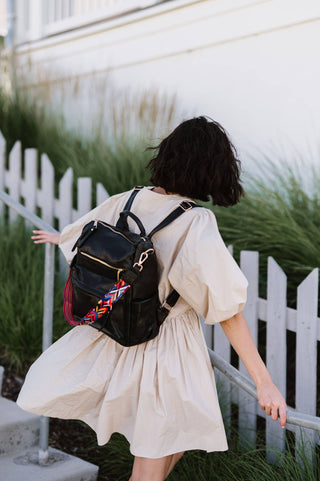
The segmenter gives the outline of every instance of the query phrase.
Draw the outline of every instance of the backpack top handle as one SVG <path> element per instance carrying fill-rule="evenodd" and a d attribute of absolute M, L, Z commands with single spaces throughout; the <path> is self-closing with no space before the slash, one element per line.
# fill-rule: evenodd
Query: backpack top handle
<path fill-rule="evenodd" d="M 120 214 L 119 218 L 117 222 L 116 227 L 124 229 L 129 230 L 128 225 L 127 218 L 129 214 L 123 215 L 121 214 L 124 212 L 130 212 L 131 207 L 134 200 L 139 191 L 143 189 L 145 187 L 141 186 L 135 186 L 130 196 L 125 205 L 123 210 Z M 134 219 L 138 225 L 142 235 L 145 235 L 145 229 L 140 221 L 140 225 L 138 224 L 137 219 L 140 220 L 136 216 L 136 219 Z M 143 230 L 144 234 L 142 234 Z M 133 219 L 132 215 L 131 216 Z"/>
<path fill-rule="evenodd" d="M 127 218 L 130 217 L 134 220 L 138 227 L 140 231 L 140 235 L 143 237 L 147 236 L 146 235 L 146 232 L 144 227 L 142 223 L 138 217 L 130 211 L 129 210 L 125 210 L 120 213 L 120 217 L 119 220 L 122 225 L 129 231 Z"/>

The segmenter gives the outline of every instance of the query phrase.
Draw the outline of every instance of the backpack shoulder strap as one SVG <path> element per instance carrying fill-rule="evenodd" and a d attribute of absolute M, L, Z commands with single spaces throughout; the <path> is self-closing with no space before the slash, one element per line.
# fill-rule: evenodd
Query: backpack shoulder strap
<path fill-rule="evenodd" d="M 190 210 L 196 207 L 203 207 L 191 201 L 182 201 L 179 206 L 175 209 L 157 226 L 152 230 L 148 236 L 150 238 L 157 232 L 169 224 L 185 212 Z M 180 296 L 178 292 L 174 288 L 162 305 L 159 310 L 159 319 L 160 325 L 164 321 L 167 316 L 176 303 Z"/>
<path fill-rule="evenodd" d="M 135 198 L 139 191 L 143 189 L 145 187 L 141 186 L 135 186 L 128 200 L 127 201 L 123 210 L 126 211 L 130 211 L 132 205 Z"/>
<path fill-rule="evenodd" d="M 168 225 L 169 224 L 185 212 L 189 211 L 195 207 L 203 207 L 191 201 L 182 201 L 179 206 L 175 209 L 159 224 L 148 234 L 149 239 L 150 238 L 157 232 Z"/>

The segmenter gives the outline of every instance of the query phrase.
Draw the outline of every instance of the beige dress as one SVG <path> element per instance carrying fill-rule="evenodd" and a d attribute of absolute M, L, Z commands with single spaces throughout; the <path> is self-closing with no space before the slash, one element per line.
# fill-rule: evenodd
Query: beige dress
<path fill-rule="evenodd" d="M 153 237 L 160 268 L 159 295 L 162 302 L 174 286 L 181 296 L 163 324 L 157 337 L 138 346 L 124 347 L 88 325 L 76 326 L 47 349 L 31 366 L 17 401 L 18 405 L 26 411 L 57 418 L 82 420 L 95 430 L 99 446 L 107 443 L 113 431 L 123 433 L 129 441 L 132 454 L 150 458 L 157 458 L 185 450 L 200 449 L 210 452 L 226 450 L 228 446 L 218 401 L 214 377 L 197 313 L 201 314 L 209 325 L 228 319 L 243 309 L 246 298 L 247 281 L 222 241 L 213 212 L 203 208 L 197 208 L 185 213 Z M 69 263 L 72 258 L 71 249 L 84 224 L 96 218 L 115 224 L 130 194 L 126 192 L 112 197 L 74 223 L 66 227 L 62 232 L 60 246 Z M 145 187 L 134 200 L 132 210 L 142 221 L 148 233 L 185 198 L 175 195 L 161 195 Z M 138 231 L 133 221 L 130 229 Z"/>

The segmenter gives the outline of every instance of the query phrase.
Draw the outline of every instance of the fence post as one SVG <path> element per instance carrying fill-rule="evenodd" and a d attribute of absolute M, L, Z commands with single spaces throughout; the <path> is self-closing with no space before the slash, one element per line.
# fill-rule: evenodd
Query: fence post
<path fill-rule="evenodd" d="M 273 381 L 285 398 L 286 396 L 286 345 L 286 311 L 287 301 L 286 297 L 287 283 L 286 275 L 272 257 L 268 257 L 268 264 L 267 304 L 267 321 L 266 325 L 267 331 L 267 350 L 266 363 Z M 266 420 L 266 439 L 267 457 L 268 461 L 273 463 L 277 461 L 278 457 L 275 451 L 283 452 L 285 448 L 285 433 L 282 429 L 279 423 L 274 421 L 268 416 Z"/>
<path fill-rule="evenodd" d="M 296 409 L 304 413 L 312 415 L 316 415 L 316 398 L 317 376 L 316 368 L 317 362 L 317 330 L 318 290 L 318 283 L 319 269 L 314 269 L 302 283 L 298 286 L 297 309 L 297 328 L 296 351 Z M 303 448 L 306 455 L 312 460 L 315 441 L 315 435 L 314 431 L 308 429 L 298 428 L 296 431 L 296 451 L 299 458 L 299 451 Z"/>
<path fill-rule="evenodd" d="M 243 272 L 247 278 L 249 283 L 248 288 L 248 296 L 246 305 L 243 311 L 256 346 L 258 338 L 258 298 L 259 276 L 259 253 L 252 251 L 242 251 L 240 257 L 240 265 Z M 255 447 L 256 443 L 256 424 L 257 402 L 246 393 L 239 390 L 239 440 L 240 444 L 251 447 Z M 239 367 L 239 371 L 251 379 L 242 361 L 240 360 Z"/>
<path fill-rule="evenodd" d="M 54 268 L 55 246 L 46 242 L 45 247 L 45 258 L 44 281 L 43 327 L 42 350 L 45 351 L 52 343 L 53 317 L 54 282 Z M 41 427 L 40 431 L 39 450 L 38 458 L 40 466 L 47 464 L 49 455 L 48 450 L 49 424 L 49 418 L 47 417 L 41 416 L 40 421 Z"/>

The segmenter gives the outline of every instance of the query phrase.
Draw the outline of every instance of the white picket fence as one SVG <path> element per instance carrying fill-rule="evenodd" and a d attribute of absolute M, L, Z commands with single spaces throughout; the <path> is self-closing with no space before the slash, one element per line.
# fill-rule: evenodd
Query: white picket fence
<path fill-rule="evenodd" d="M 317 315 L 318 307 L 318 284 L 319 272 L 318 268 L 313 270 L 299 286 L 297 290 L 297 309 L 288 308 L 286 299 L 287 283 L 286 275 L 272 257 L 268 258 L 267 291 L 267 299 L 261 299 L 258 294 L 259 276 L 259 253 L 252 251 L 242 251 L 240 257 L 240 266 L 249 281 L 248 298 L 244 313 L 256 344 L 258 345 L 258 320 L 266 323 L 266 364 L 273 380 L 282 393 L 286 396 L 287 360 L 287 330 L 294 332 L 296 336 L 295 395 L 295 406 L 291 406 L 298 411 L 315 416 L 317 409 L 317 343 L 320 339 L 320 320 Z M 256 442 L 257 424 L 257 415 L 266 419 L 266 446 L 268 459 L 273 462 L 276 457 L 273 450 L 285 451 L 286 432 L 282 430 L 279 424 L 274 422 L 262 411 L 257 402 L 245 393 L 234 388 L 218 371 L 216 375 L 222 386 L 221 395 L 226 404 L 226 419 L 231 417 L 231 402 L 238 405 L 239 440 L 254 446 Z M 204 331 L 208 346 L 230 363 L 231 359 L 231 351 L 229 343 L 220 325 L 213 327 L 204 325 Z M 320 444 L 319 434 L 309 429 L 287 425 L 287 430 L 294 432 L 297 451 L 303 443 L 310 458 L 316 444 Z M 238 369 L 250 379 L 245 366 L 240 361 Z"/>
<path fill-rule="evenodd" d="M 297 292 L 297 310 L 287 307 L 286 292 L 287 277 L 272 257 L 268 261 L 267 299 L 261 299 L 258 294 L 259 272 L 259 252 L 243 251 L 240 258 L 240 265 L 249 282 L 248 299 L 244 312 L 254 339 L 258 345 L 258 321 L 266 322 L 266 363 L 274 381 L 284 395 L 286 394 L 287 360 L 287 330 L 296 333 L 295 407 L 298 411 L 315 416 L 317 401 L 317 343 L 320 339 L 320 320 L 317 315 L 318 305 L 318 269 L 314 269 L 300 285 Z M 38 152 L 33 149 L 28 149 L 22 154 L 20 142 L 16 143 L 10 153 L 8 167 L 5 158 L 5 141 L 0 131 L 0 190 L 6 190 L 13 199 L 24 204 L 31 212 L 36 213 L 41 209 L 41 217 L 59 230 L 92 208 L 92 182 L 90 178 L 78 178 L 77 183 L 77 209 L 73 205 L 73 173 L 70 167 L 59 183 L 59 196 L 57 200 L 54 195 L 54 168 L 45 153 L 41 157 L 41 165 L 38 169 Z M 257 430 L 257 416 L 266 417 L 255 400 L 233 386 L 217 371 L 217 378 L 221 387 L 221 395 L 226 421 L 231 418 L 231 410 L 232 404 L 238 405 L 239 439 L 255 446 Z M 214 326 L 204 325 L 204 332 L 208 346 L 230 363 L 231 357 L 231 349 L 220 325 Z M 286 434 L 278 424 L 266 418 L 266 447 L 269 460 L 274 460 L 273 449 L 284 451 Z M 302 442 L 308 442 L 310 457 L 320 437 L 313 431 L 288 425 L 287 429 L 294 432 L 297 446 Z M 97 184 L 96 189 L 97 203 L 101 203 L 108 197 L 108 193 L 101 184 Z M 9 210 L 9 218 L 12 222 L 18 214 Z M 241 373 L 247 373 L 241 361 L 239 367 Z M 0 201 L 0 216 L 4 207 Z"/>
<path fill-rule="evenodd" d="M 36 214 L 39 208 L 41 218 L 59 230 L 92 209 L 92 180 L 88 177 L 78 178 L 77 183 L 77 208 L 73 208 L 73 172 L 71 168 L 67 169 L 59 184 L 59 196 L 57 200 L 54 195 L 55 176 L 54 169 L 46 154 L 41 155 L 41 164 L 38 170 L 38 152 L 34 149 L 26 149 L 23 156 L 20 142 L 16 143 L 11 151 L 8 168 L 6 168 L 5 155 L 5 140 L 0 131 L 0 190 L 6 190 L 13 199 L 24 204 L 29 211 Z M 96 187 L 96 199 L 98 204 L 102 203 L 109 196 L 102 184 L 98 183 Z M 11 222 L 16 219 L 17 213 L 11 208 L 8 215 Z M 4 207 L 0 204 L 0 216 Z M 38 174 L 39 169 L 41 174 L 39 179 Z"/>

